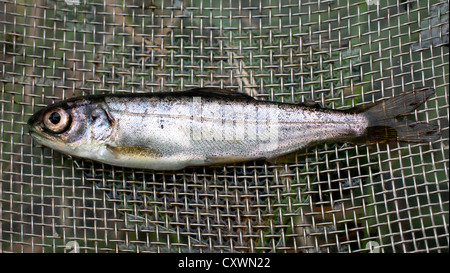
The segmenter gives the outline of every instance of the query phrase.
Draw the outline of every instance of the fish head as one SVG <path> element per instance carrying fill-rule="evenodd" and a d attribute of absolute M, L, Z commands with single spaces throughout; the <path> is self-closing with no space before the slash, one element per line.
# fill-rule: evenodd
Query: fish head
<path fill-rule="evenodd" d="M 114 129 L 115 122 L 109 113 L 106 103 L 96 100 L 81 97 L 60 102 L 49 106 L 36 112 L 28 121 L 30 135 L 40 144 L 71 155 L 84 157 L 93 158 L 92 154 L 95 153 L 99 146 L 106 143 L 112 136 Z"/>

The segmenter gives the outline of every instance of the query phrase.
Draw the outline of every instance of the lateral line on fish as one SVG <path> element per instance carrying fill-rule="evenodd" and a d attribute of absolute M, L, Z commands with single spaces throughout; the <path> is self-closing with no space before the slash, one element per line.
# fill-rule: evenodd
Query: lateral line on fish
<path fill-rule="evenodd" d="M 190 120 L 194 117 L 190 116 L 181 115 L 161 114 L 151 114 L 133 113 L 124 111 L 120 111 L 122 112 L 132 116 L 136 116 L 141 117 L 143 116 L 148 117 L 166 117 L 176 119 L 188 119 Z M 274 123 L 279 124 L 327 124 L 325 123 L 332 124 L 346 124 L 349 122 L 345 121 L 299 121 L 291 122 L 281 121 L 277 121 Z M 249 121 L 244 121 L 240 119 L 241 120 L 229 120 L 236 123 L 245 124 L 256 124 L 258 123 L 251 120 Z M 198 117 L 199 121 L 222 121 L 224 120 L 219 118 L 215 119 L 202 117 Z M 260 124 L 273 124 L 274 122 L 260 122 Z"/>

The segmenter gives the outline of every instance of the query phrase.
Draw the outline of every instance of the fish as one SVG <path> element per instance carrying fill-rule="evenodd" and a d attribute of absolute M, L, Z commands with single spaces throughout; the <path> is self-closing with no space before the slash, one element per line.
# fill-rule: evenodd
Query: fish
<path fill-rule="evenodd" d="M 256 99 L 248 95 L 228 89 L 210 88 L 197 88 L 185 91 L 123 94 L 105 94 L 76 97 L 55 103 L 36 112 L 28 121 L 30 135 L 38 143 L 68 155 L 100 162 L 121 167 L 156 170 L 180 170 L 187 167 L 208 166 L 217 166 L 255 160 L 271 160 L 297 152 L 311 146 L 326 142 L 375 143 L 386 142 L 430 142 L 439 139 L 440 133 L 437 125 L 412 120 L 407 116 L 435 93 L 434 88 L 426 88 L 404 92 L 391 98 L 374 103 L 344 110 L 325 108 L 308 103 L 283 103 Z"/>

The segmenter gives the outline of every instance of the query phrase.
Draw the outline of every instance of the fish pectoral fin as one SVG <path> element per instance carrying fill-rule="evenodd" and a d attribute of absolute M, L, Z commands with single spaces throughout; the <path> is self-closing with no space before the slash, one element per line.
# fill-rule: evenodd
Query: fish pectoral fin
<path fill-rule="evenodd" d="M 149 147 L 145 146 L 137 145 L 128 145 L 118 146 L 110 145 L 106 145 L 108 151 L 112 154 L 117 158 L 124 156 L 145 157 L 156 157 L 154 158 L 162 157 L 162 154 L 158 151 Z"/>
<path fill-rule="evenodd" d="M 198 96 L 215 97 L 243 99 L 249 99 L 254 100 L 254 98 L 244 93 L 239 92 L 229 89 L 224 89 L 208 87 L 206 88 L 196 88 L 186 91 L 187 92 L 191 93 L 192 96 Z"/>

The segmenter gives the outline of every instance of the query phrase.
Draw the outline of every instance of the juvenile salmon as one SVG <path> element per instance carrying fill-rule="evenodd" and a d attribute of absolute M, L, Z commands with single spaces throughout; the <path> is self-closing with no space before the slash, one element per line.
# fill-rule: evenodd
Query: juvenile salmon
<path fill-rule="evenodd" d="M 344 111 L 321 108 L 302 104 L 282 103 L 257 100 L 244 94 L 222 89 L 210 88 L 201 88 L 183 92 L 93 95 L 68 99 L 44 108 L 33 115 L 28 122 L 31 136 L 39 143 L 69 155 L 90 159 L 117 166 L 159 170 L 176 170 L 191 166 L 205 166 L 261 159 L 270 159 L 291 153 L 320 142 L 338 141 L 361 142 L 390 142 L 394 141 L 415 142 L 427 142 L 439 138 L 438 127 L 427 123 L 412 122 L 406 119 L 405 115 L 416 109 L 435 92 L 432 88 L 424 88 L 416 91 L 406 92 L 387 100 L 367 106 L 354 108 Z"/>

